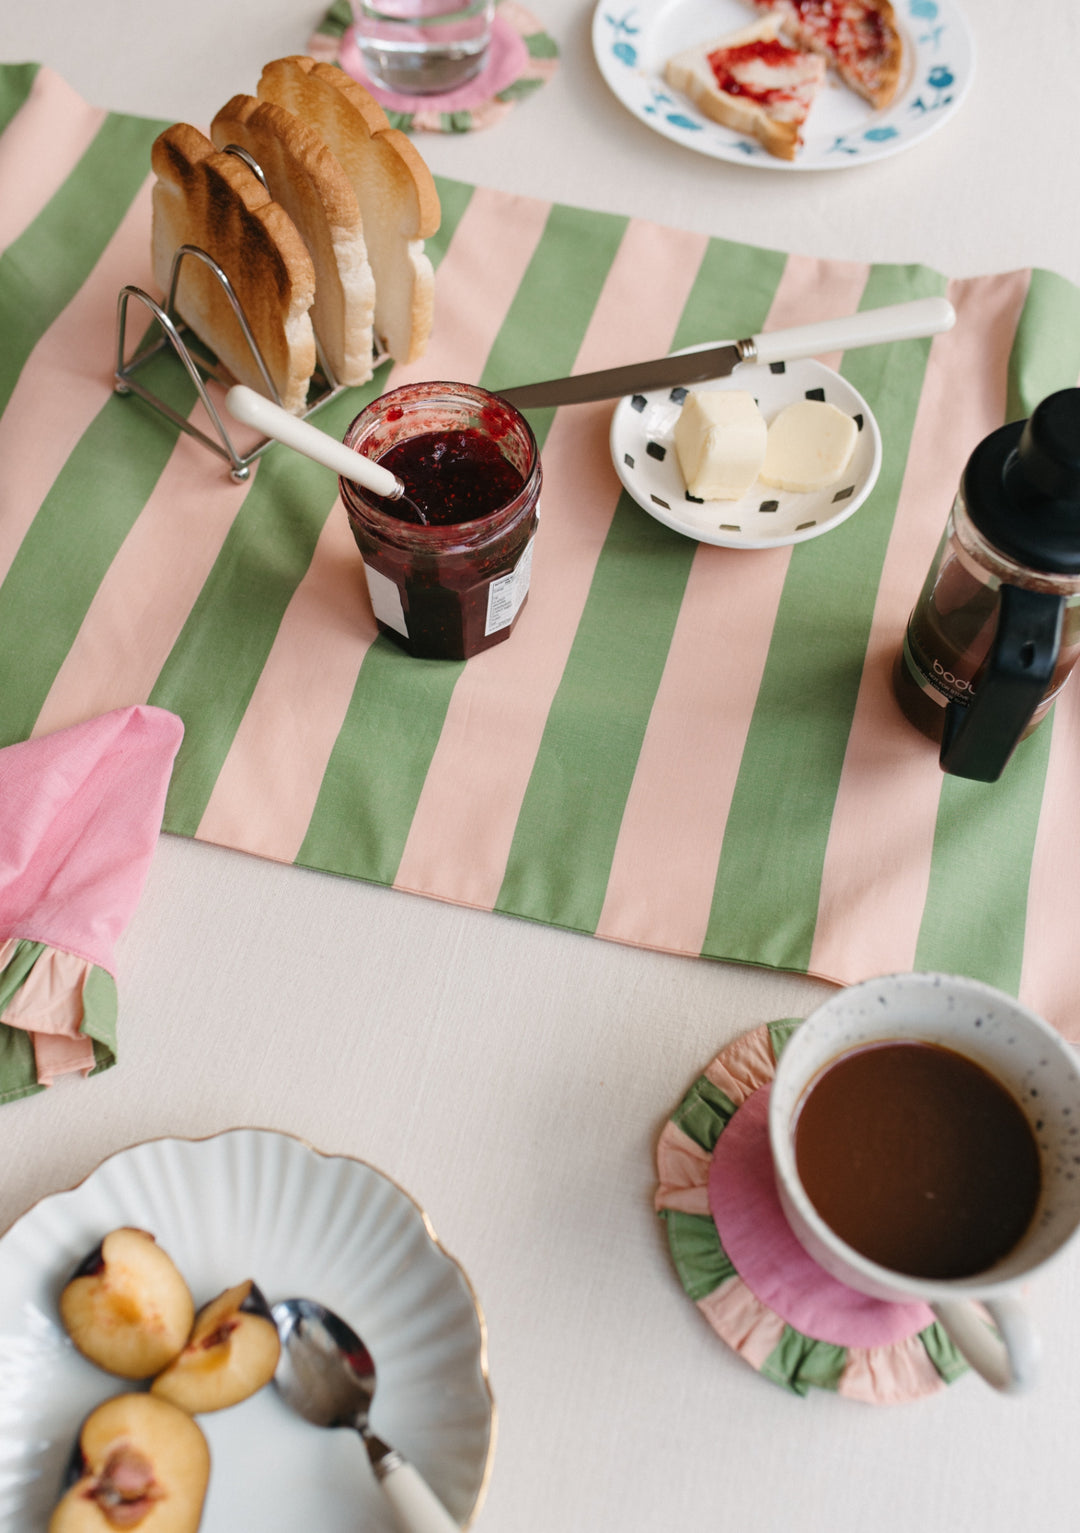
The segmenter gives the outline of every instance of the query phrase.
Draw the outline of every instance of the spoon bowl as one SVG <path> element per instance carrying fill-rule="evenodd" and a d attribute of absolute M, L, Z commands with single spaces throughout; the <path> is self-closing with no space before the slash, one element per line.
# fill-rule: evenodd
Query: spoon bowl
<path fill-rule="evenodd" d="M 372 1468 L 405 1533 L 455 1533 L 459 1526 L 410 1462 L 370 1431 L 369 1416 L 376 1385 L 375 1363 L 363 1341 L 344 1320 L 315 1300 L 295 1297 L 275 1304 L 271 1311 L 281 1340 L 281 1353 L 273 1382 L 282 1400 L 307 1421 L 323 1428 L 348 1427 L 356 1430 L 364 1441 Z"/>

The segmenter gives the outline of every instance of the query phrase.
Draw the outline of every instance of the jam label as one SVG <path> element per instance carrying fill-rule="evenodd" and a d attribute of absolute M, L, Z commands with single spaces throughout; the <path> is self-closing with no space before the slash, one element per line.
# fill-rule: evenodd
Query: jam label
<path fill-rule="evenodd" d="M 531 538 L 513 570 L 493 581 L 489 587 L 485 628 L 485 637 L 510 626 L 515 619 L 529 589 L 533 551 L 534 538 Z"/>
<path fill-rule="evenodd" d="M 392 580 L 365 561 L 364 568 L 371 603 L 375 619 L 407 639 L 408 631 L 399 588 Z"/>

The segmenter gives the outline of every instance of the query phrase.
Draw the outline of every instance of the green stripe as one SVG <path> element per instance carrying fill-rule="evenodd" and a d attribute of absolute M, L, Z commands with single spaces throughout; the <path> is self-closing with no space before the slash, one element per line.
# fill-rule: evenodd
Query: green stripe
<path fill-rule="evenodd" d="M 0 591 L 0 692 L 3 698 L 0 744 L 28 738 L 55 677 L 111 563 L 153 489 L 175 446 L 179 430 L 137 399 L 111 395 L 66 460 L 21 543 Z M 195 393 L 186 375 L 162 356 L 146 367 L 140 378 L 183 414 L 192 408 Z"/>
<path fill-rule="evenodd" d="M 1034 269 L 1009 359 L 1006 421 L 1027 418 L 1042 398 L 1060 389 L 1074 386 L 1080 376 L 1080 289 L 1055 273 Z"/>
<path fill-rule="evenodd" d="M 394 880 L 415 809 L 462 665 L 454 662 L 422 662 L 406 655 L 389 640 L 381 637 L 365 658 L 298 859 L 303 864 L 337 869 L 382 882 Z M 555 207 L 495 342 L 480 382 L 489 389 L 519 380 L 523 356 L 538 377 L 570 370 L 625 228 L 625 220 L 585 214 L 570 208 Z M 552 412 L 533 412 L 533 425 L 541 439 Z M 568 288 L 563 279 L 575 251 L 575 283 Z M 352 828 L 365 820 L 369 822 L 362 834 Z M 551 313 L 559 314 L 559 324 L 550 324 Z M 378 804 L 377 816 L 366 808 Z"/>
<path fill-rule="evenodd" d="M 110 114 L 70 175 L 30 226 L 0 256 L 0 399 L 0 412 L 6 407 L 19 375 L 33 347 L 86 281 L 150 170 L 149 157 L 151 144 L 164 125 L 140 118 Z"/>
<path fill-rule="evenodd" d="M 875 490 L 855 516 L 834 532 L 794 547 L 726 827 L 704 952 L 711 956 L 754 961 L 803 972 L 808 965 L 833 807 L 856 700 L 881 570 L 892 526 L 929 350 L 929 339 L 852 351 L 844 356 L 843 373 L 873 406 L 884 442 L 883 467 Z M 864 309 L 943 292 L 945 279 L 923 267 L 873 267 L 859 307 Z"/>
<path fill-rule="evenodd" d="M 622 494 L 595 571 L 574 643 L 549 715 L 518 820 L 497 909 L 587 931 L 595 930 L 602 908 L 618 834 L 654 698 L 661 679 L 697 544 L 659 525 Z M 675 336 L 676 346 L 760 329 L 784 267 L 783 255 L 715 240 L 708 246 Z M 587 734 L 582 730 L 582 718 L 591 719 Z"/>
<path fill-rule="evenodd" d="M 944 774 L 936 826 L 928 891 L 916 951 L 918 969 L 956 969 L 1015 994 L 1021 979 L 1028 888 L 1053 729 L 1053 709 L 1041 727 L 1017 748 L 998 783 L 978 783 Z M 1011 420 L 1026 418 L 1045 395 L 1075 384 L 1080 374 L 1080 290 L 1050 272 L 1034 271 L 1009 359 L 1007 417 Z"/>
<path fill-rule="evenodd" d="M 0 133 L 4 130 L 29 97 L 35 80 L 41 67 L 38 62 L 0 65 Z"/>

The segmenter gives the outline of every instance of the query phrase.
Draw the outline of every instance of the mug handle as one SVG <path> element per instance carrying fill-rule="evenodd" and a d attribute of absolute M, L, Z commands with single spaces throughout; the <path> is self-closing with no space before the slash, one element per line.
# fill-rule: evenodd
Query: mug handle
<path fill-rule="evenodd" d="M 936 1317 L 969 1364 L 990 1384 L 1005 1393 L 1020 1393 L 1030 1388 L 1036 1380 L 1040 1351 L 1039 1336 L 1027 1311 L 1016 1298 L 1004 1297 L 983 1301 L 999 1333 L 995 1333 L 969 1301 L 951 1300 L 934 1303 L 931 1307 Z"/>

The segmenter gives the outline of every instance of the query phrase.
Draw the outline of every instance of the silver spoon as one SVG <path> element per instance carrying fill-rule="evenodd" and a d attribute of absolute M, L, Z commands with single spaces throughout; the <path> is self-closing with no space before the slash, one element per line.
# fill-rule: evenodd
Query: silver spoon
<path fill-rule="evenodd" d="M 321 1427 L 353 1427 L 364 1440 L 372 1468 L 405 1533 L 458 1533 L 459 1526 L 411 1463 L 371 1432 L 368 1419 L 376 1382 L 375 1365 L 364 1343 L 342 1319 L 313 1299 L 295 1298 L 276 1303 L 271 1309 L 281 1342 L 281 1354 L 273 1382 L 284 1401 L 305 1419 Z"/>

